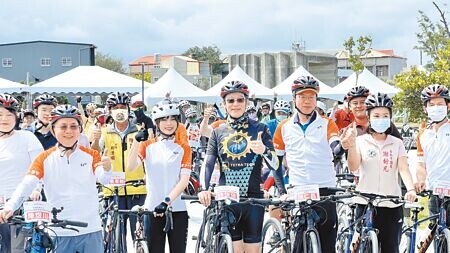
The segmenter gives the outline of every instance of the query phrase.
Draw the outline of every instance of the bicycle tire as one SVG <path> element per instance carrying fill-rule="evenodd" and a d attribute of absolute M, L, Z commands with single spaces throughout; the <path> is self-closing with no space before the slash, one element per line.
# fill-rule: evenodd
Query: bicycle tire
<path fill-rule="evenodd" d="M 218 249 L 219 249 L 218 253 L 233 253 L 233 245 L 231 236 L 228 234 L 221 234 L 220 236 L 219 245 Z"/>
<path fill-rule="evenodd" d="M 317 232 L 313 230 L 309 231 L 306 231 L 305 239 L 303 243 L 304 249 L 304 253 L 317 253 L 321 252 L 320 245 Z"/>
<path fill-rule="evenodd" d="M 409 234 L 403 233 L 401 237 L 401 238 L 399 246 L 399 252 L 404 253 L 408 253 L 411 246 L 410 247 L 411 242 L 411 238 Z"/>
<path fill-rule="evenodd" d="M 214 215 L 212 214 L 208 214 L 202 223 L 200 229 L 198 233 L 195 249 L 195 253 L 210 253 L 214 252 L 213 246 L 212 243 L 207 243 L 213 241 L 213 230 L 212 232 L 213 226 L 212 219 Z"/>
<path fill-rule="evenodd" d="M 122 228 L 121 225 L 122 225 L 121 218 L 119 217 L 117 217 L 114 233 L 115 233 L 114 249 L 113 253 L 121 253 L 125 252 L 124 248 L 125 246 L 123 240 Z"/>
<path fill-rule="evenodd" d="M 378 239 L 376 234 L 375 231 L 368 231 L 364 241 L 363 240 L 362 251 L 364 253 L 377 253 L 379 252 L 378 243 Z"/>
<path fill-rule="evenodd" d="M 262 235 L 262 253 L 269 252 L 279 252 L 290 253 L 291 251 L 290 244 L 288 240 L 286 240 L 286 236 L 285 232 L 280 223 L 277 219 L 273 218 L 268 218 L 265 222 L 263 226 Z M 275 245 L 278 245 L 278 247 L 274 248 Z M 270 229 L 274 229 L 271 232 Z M 264 246 L 268 245 L 268 247 Z M 268 238 L 265 237 L 268 236 Z"/>
<path fill-rule="evenodd" d="M 450 253 L 450 230 L 447 228 L 446 228 L 440 233 L 439 237 L 439 241 L 438 243 L 436 252 L 443 253 Z"/>
<path fill-rule="evenodd" d="M 340 215 L 338 215 L 339 219 L 338 220 L 338 238 L 336 241 L 336 246 L 335 248 L 337 253 L 346 252 L 347 246 L 351 240 L 352 234 L 349 239 L 349 236 L 347 235 L 351 232 L 347 231 L 343 232 L 344 230 L 345 229 L 349 227 L 349 223 L 347 219 L 346 218 L 346 212 L 342 210 Z"/>
<path fill-rule="evenodd" d="M 135 253 L 149 253 L 149 251 L 148 246 L 146 241 L 136 241 L 135 246 Z"/>

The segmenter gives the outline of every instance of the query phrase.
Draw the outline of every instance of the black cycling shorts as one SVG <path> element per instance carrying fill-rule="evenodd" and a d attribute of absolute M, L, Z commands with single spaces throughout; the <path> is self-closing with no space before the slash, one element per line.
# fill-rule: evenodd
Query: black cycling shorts
<path fill-rule="evenodd" d="M 265 210 L 263 206 L 259 205 L 252 204 L 246 203 L 238 203 L 230 205 L 229 207 L 234 215 L 235 221 L 234 227 L 230 231 L 233 241 L 238 241 L 243 239 L 244 243 L 257 243 L 261 242 L 262 232 L 262 226 L 263 226 Z"/>

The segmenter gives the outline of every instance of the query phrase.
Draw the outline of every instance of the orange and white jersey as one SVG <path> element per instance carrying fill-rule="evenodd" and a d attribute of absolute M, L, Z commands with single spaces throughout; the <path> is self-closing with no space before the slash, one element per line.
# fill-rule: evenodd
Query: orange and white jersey
<path fill-rule="evenodd" d="M 150 210 L 152 210 L 164 200 L 180 180 L 180 175 L 190 175 L 191 169 L 192 152 L 191 149 L 186 141 L 179 141 L 176 139 L 166 140 L 159 140 L 155 138 L 140 143 L 139 148 L 139 156 L 144 163 L 146 171 L 146 177 L 147 197 L 144 206 Z M 171 205 L 174 211 L 186 211 L 186 207 L 185 202 L 179 197 L 172 201 Z"/>
<path fill-rule="evenodd" d="M 432 128 L 427 128 L 421 129 L 417 137 L 417 156 L 418 162 L 424 162 L 427 173 L 427 182 L 426 184 L 428 189 L 432 190 L 437 181 L 450 181 L 450 122 L 448 122 L 438 128 L 437 132 Z"/>
<path fill-rule="evenodd" d="M 278 156 L 286 155 L 286 160 L 289 165 L 289 183 L 295 186 L 300 186 L 313 184 L 317 184 L 321 187 L 334 187 L 336 184 L 335 171 L 333 165 L 333 155 L 329 144 L 338 139 L 338 129 L 335 123 L 331 119 L 314 116 L 315 118 L 307 127 L 305 131 L 300 127 L 298 119 L 298 111 L 292 117 L 283 121 L 278 125 L 274 135 L 273 141 L 276 152 Z"/>
<path fill-rule="evenodd" d="M 6 202 L 6 206 L 14 210 L 18 209 L 23 201 L 28 198 L 39 180 L 42 180 L 47 200 L 53 207 L 64 208 L 58 215 L 58 219 L 63 219 L 78 221 L 87 222 L 89 227 L 83 228 L 77 228 L 80 232 L 58 228 L 53 228 L 58 236 L 73 236 L 95 232 L 101 230 L 101 223 L 99 215 L 96 181 L 103 183 L 109 182 L 111 172 L 105 172 L 101 166 L 94 167 L 101 159 L 97 151 L 81 146 L 77 146 L 73 152 L 67 157 L 59 148 L 55 147 L 42 152 L 36 158 L 30 166 L 28 173 L 14 193 L 10 201 Z"/>

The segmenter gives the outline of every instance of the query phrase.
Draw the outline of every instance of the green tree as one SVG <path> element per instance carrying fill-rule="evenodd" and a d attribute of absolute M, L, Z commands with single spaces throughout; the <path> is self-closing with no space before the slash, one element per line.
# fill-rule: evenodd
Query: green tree
<path fill-rule="evenodd" d="M 114 57 L 108 54 L 104 54 L 100 52 L 96 52 L 95 58 L 96 64 L 96 65 L 119 73 L 124 74 L 126 73 L 122 60 Z"/>
<path fill-rule="evenodd" d="M 355 85 L 357 84 L 359 75 L 364 69 L 364 65 L 361 58 L 371 52 L 372 37 L 368 36 L 361 36 L 355 41 L 352 35 L 347 40 L 345 40 L 343 45 L 348 54 L 348 60 L 350 64 L 352 69 L 356 74 L 356 81 Z"/>
<path fill-rule="evenodd" d="M 413 66 L 412 68 L 395 76 L 394 83 L 401 91 L 393 98 L 397 109 L 408 111 L 410 121 L 415 122 L 419 122 L 425 120 L 426 116 L 423 110 L 422 103 L 420 99 L 420 92 L 428 85 L 437 83 L 450 87 L 450 35 L 448 23 L 444 13 L 434 1 L 433 3 L 440 15 L 440 19 L 438 23 L 431 21 L 424 12 L 419 11 L 418 23 L 420 32 L 416 34 L 419 44 L 416 48 L 423 50 L 426 54 L 430 56 L 432 61 L 428 64 L 425 69 L 419 69 Z"/>
<path fill-rule="evenodd" d="M 223 59 L 220 58 L 221 52 L 219 48 L 215 45 L 211 46 L 202 46 L 204 47 L 195 46 L 188 49 L 183 53 L 184 56 L 188 56 L 194 59 L 201 61 L 208 61 L 211 67 L 212 74 L 221 74 L 222 70 Z"/>
<path fill-rule="evenodd" d="M 450 37 L 450 33 L 448 24 L 445 16 L 445 12 L 441 10 L 439 6 L 434 2 L 433 3 L 440 15 L 440 19 L 438 23 L 434 23 L 424 12 L 419 10 L 419 15 L 418 19 L 419 31 L 416 35 L 418 40 L 418 46 L 415 46 L 416 49 L 420 49 L 434 60 L 438 55 L 438 51 L 446 47 L 446 43 Z"/>
<path fill-rule="evenodd" d="M 152 79 L 152 76 L 150 72 L 144 72 L 144 81 L 151 83 Z M 131 76 L 137 79 L 142 80 L 142 73 L 135 73 L 137 74 L 132 74 Z"/>

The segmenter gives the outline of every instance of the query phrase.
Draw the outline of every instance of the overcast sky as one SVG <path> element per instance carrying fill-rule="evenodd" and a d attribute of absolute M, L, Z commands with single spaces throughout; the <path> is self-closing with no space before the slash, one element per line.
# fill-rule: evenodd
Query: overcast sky
<path fill-rule="evenodd" d="M 419 53 L 412 48 L 417 44 L 415 34 L 418 30 L 417 20 L 418 10 L 424 10 L 434 21 L 439 17 L 430 0 L 245 0 L 90 0 L 66 0 L 12 1 L 0 0 L 0 15 L 2 19 L 0 26 L 0 43 L 20 42 L 34 40 L 43 40 L 90 43 L 95 44 L 100 52 L 122 59 L 125 65 L 138 57 L 155 53 L 168 54 L 180 54 L 192 46 L 217 45 L 224 54 L 286 50 L 290 50 L 292 41 L 301 39 L 306 41 L 306 50 L 341 49 L 344 40 L 350 36 L 371 35 L 373 39 L 373 49 L 394 49 L 397 54 L 408 58 L 408 64 L 419 64 Z M 443 5 L 444 0 L 436 0 L 448 12 L 450 7 Z"/>

